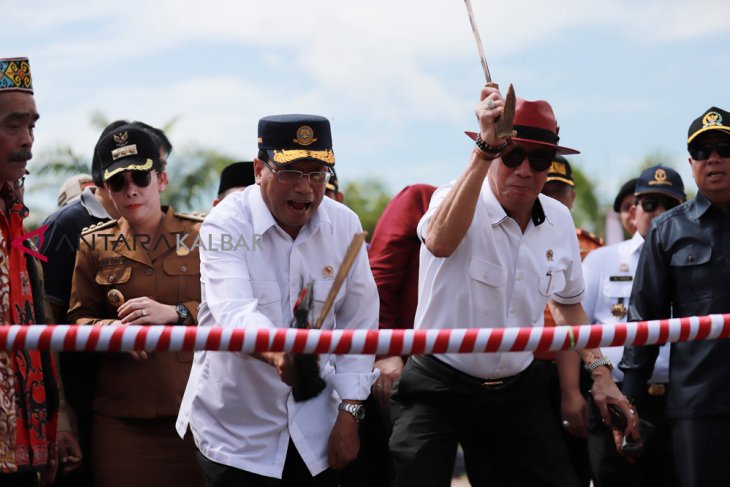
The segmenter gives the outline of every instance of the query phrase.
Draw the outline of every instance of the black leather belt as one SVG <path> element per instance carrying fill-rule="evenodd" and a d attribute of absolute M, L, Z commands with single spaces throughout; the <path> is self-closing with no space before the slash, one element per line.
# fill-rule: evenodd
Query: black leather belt
<path fill-rule="evenodd" d="M 432 355 L 412 355 L 409 360 L 413 361 L 421 367 L 445 381 L 450 382 L 455 382 L 477 388 L 494 390 L 506 388 L 516 382 L 529 368 L 515 375 L 501 378 L 487 379 L 472 376 L 461 371 L 440 360 Z"/>

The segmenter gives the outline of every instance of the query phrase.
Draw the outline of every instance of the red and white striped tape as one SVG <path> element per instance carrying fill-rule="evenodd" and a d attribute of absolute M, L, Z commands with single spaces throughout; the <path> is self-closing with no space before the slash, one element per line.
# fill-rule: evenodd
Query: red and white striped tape
<path fill-rule="evenodd" d="M 280 351 L 306 353 L 401 355 L 423 353 L 458 353 L 544 351 L 593 348 L 601 346 L 638 345 L 699 340 L 721 339 L 730 337 L 730 314 L 603 325 L 566 326 L 542 328 L 525 327 L 469 329 L 393 330 L 305 330 L 285 328 L 252 330 L 228 327 L 133 326 L 18 325 L 0 326 L 0 350 L 37 349 L 41 350 L 114 352 L 134 350 L 181 351 L 204 350 L 246 352 Z"/>

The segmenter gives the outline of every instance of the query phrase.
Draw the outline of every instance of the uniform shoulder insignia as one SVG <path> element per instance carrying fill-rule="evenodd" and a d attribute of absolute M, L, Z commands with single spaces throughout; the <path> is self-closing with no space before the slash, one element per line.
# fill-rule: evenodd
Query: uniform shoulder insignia
<path fill-rule="evenodd" d="M 98 230 L 112 227 L 116 225 L 117 219 L 113 219 L 108 221 L 99 223 L 83 228 L 81 233 L 82 235 L 94 232 Z"/>
<path fill-rule="evenodd" d="M 593 233 L 585 230 L 581 228 L 576 228 L 577 237 L 581 237 L 591 241 L 596 244 L 603 246 L 605 241 Z"/>
<path fill-rule="evenodd" d="M 202 212 L 179 213 L 175 212 L 174 215 L 175 216 L 182 219 L 190 220 L 199 222 L 203 222 L 206 215 L 206 213 Z"/>

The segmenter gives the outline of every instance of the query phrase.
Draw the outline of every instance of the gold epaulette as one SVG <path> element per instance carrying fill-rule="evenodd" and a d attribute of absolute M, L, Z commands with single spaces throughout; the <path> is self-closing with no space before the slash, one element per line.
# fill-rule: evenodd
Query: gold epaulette
<path fill-rule="evenodd" d="M 117 221 L 116 218 L 108 221 L 99 223 L 83 228 L 81 232 L 81 235 L 87 234 L 102 229 L 112 227 L 116 225 Z"/>
<path fill-rule="evenodd" d="M 206 215 L 206 213 L 202 212 L 179 213 L 175 212 L 174 216 L 179 218 L 184 219 L 190 220 L 198 222 L 203 222 Z"/>
<path fill-rule="evenodd" d="M 582 237 L 595 243 L 601 246 L 605 245 L 604 244 L 604 240 L 599 237 L 593 233 L 585 230 L 581 228 L 576 228 L 576 233 L 578 237 Z"/>

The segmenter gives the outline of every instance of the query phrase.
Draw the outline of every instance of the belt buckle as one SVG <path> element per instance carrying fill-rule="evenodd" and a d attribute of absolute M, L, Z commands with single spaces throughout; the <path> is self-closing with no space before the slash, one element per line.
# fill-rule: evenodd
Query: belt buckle
<path fill-rule="evenodd" d="M 666 386 L 663 384 L 650 384 L 648 387 L 648 394 L 652 396 L 663 396 L 666 392 Z"/>
<path fill-rule="evenodd" d="M 487 388 L 500 386 L 504 384 L 504 380 L 499 379 L 495 379 L 493 380 L 487 380 L 482 382 L 481 386 Z"/>

